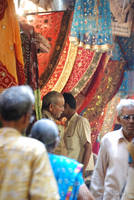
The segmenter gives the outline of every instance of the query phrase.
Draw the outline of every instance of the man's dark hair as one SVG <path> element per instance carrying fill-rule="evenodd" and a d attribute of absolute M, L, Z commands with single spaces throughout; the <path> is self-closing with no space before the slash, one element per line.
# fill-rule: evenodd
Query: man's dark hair
<path fill-rule="evenodd" d="M 62 94 L 56 91 L 50 91 L 52 92 L 48 92 L 43 98 L 42 103 L 42 110 L 46 110 L 49 111 L 49 105 L 52 104 L 56 104 L 57 102 L 57 98 L 62 96 Z"/>
<path fill-rule="evenodd" d="M 64 101 L 65 99 L 65 104 L 67 104 L 71 107 L 69 108 L 76 109 L 76 101 L 74 97 L 71 93 L 63 93 Z"/>

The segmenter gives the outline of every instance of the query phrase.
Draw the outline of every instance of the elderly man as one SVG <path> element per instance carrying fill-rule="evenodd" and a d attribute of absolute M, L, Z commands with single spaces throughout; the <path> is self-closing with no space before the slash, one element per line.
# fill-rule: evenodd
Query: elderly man
<path fill-rule="evenodd" d="M 134 135 L 134 100 L 130 99 L 122 99 L 118 105 L 117 108 L 117 118 L 122 127 L 121 129 L 111 132 L 108 133 L 102 138 L 100 150 L 98 156 L 97 162 L 95 168 L 92 178 L 91 185 L 91 191 L 94 196 L 95 196 L 96 200 L 119 200 L 124 186 L 127 178 L 128 166 L 128 152 L 127 148 L 128 142 L 129 142 L 133 139 Z"/>
<path fill-rule="evenodd" d="M 90 200 L 94 200 L 94 199 L 85 184 L 83 179 L 82 174 L 83 165 L 74 160 L 71 159 L 63 156 L 55 155 L 53 153 L 54 149 L 59 141 L 59 136 L 58 129 L 56 125 L 52 120 L 46 119 L 41 119 L 34 124 L 31 131 L 31 137 L 32 137 L 39 140 L 44 143 L 49 153 L 49 158 L 58 184 L 60 197 L 61 200 L 69 199 L 72 200 L 77 200 L 75 199 L 83 200 L 87 199 Z"/>
<path fill-rule="evenodd" d="M 64 135 L 65 142 L 67 149 L 67 156 L 76 160 L 84 164 L 83 173 L 84 178 L 86 169 L 91 170 L 89 171 L 93 170 L 94 165 L 93 162 L 92 152 L 91 141 L 91 130 L 89 122 L 87 119 L 77 114 L 76 109 L 76 101 L 74 97 L 71 93 L 63 93 L 64 98 L 65 102 L 64 113 L 63 111 L 63 116 L 67 118 L 67 120 L 65 132 L 65 137 Z M 88 165 L 89 163 L 89 167 Z"/>
<path fill-rule="evenodd" d="M 0 120 L 2 123 L 3 128 L 0 129 L 0 192 L 0 200 L 21 200 L 19 199 L 27 200 L 42 200 L 47 199 L 54 200 L 59 199 L 59 197 L 56 182 L 52 172 L 47 154 L 44 145 L 40 142 L 34 139 L 26 137 L 22 135 L 29 122 L 32 110 L 34 103 L 34 96 L 32 90 L 29 86 L 14 86 L 2 92 L 0 96 Z"/>
<path fill-rule="evenodd" d="M 128 173 L 127 181 L 125 187 L 124 193 L 121 200 L 130 200 L 134 199 L 134 138 L 131 143 L 128 144 L 129 157 L 128 164 L 129 164 Z"/>
<path fill-rule="evenodd" d="M 56 149 L 55 148 L 55 153 L 59 155 L 66 155 L 66 150 L 63 138 L 64 134 L 64 126 L 60 124 L 58 120 L 61 116 L 61 115 L 64 110 L 64 98 L 62 94 L 56 91 L 52 91 L 48 93 L 43 97 L 42 104 L 42 117 L 45 118 L 53 120 L 57 125 L 59 130 L 60 142 Z"/>

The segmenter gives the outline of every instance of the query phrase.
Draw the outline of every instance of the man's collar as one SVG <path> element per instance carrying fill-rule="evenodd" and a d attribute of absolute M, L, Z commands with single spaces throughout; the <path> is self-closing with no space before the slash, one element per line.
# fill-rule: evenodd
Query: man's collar
<path fill-rule="evenodd" d="M 22 134 L 17 130 L 15 128 L 7 127 L 2 127 L 4 128 L 0 128 L 0 136 L 6 136 L 4 137 L 8 136 L 6 137 L 10 136 L 8 137 L 15 135 L 13 136 L 18 136 Z"/>
<path fill-rule="evenodd" d="M 69 120 L 70 121 L 72 120 L 77 116 L 79 115 L 75 112 Z"/>
<path fill-rule="evenodd" d="M 119 143 L 125 142 L 128 143 L 128 142 L 123 133 L 123 129 L 122 128 L 118 130 L 120 130 L 119 134 L 120 132 L 119 137 Z"/>
<path fill-rule="evenodd" d="M 45 110 L 43 110 L 42 113 L 42 117 L 45 118 L 49 119 L 54 121 L 55 120 L 51 113 L 49 111 Z"/>

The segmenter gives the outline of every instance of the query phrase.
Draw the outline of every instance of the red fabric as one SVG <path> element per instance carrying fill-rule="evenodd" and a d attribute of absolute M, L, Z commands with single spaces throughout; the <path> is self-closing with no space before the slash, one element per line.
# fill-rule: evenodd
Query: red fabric
<path fill-rule="evenodd" d="M 87 95 L 86 95 L 83 103 L 80 107 L 78 111 L 78 113 L 82 112 L 88 105 L 91 100 L 95 94 L 97 89 L 98 89 L 99 85 L 99 84 L 101 80 L 104 75 L 104 67 L 105 59 L 107 55 L 105 54 L 103 54 L 100 62 L 98 66 L 97 70 L 94 75 L 94 77 L 91 83 L 89 89 L 88 87 Z"/>
<path fill-rule="evenodd" d="M 34 21 L 30 23 L 34 26 L 35 32 L 37 32 L 44 36 L 44 37 L 50 41 L 51 47 L 50 51 L 47 53 L 42 53 L 38 54 L 39 72 L 39 76 L 43 73 L 48 64 L 53 53 L 55 48 L 57 38 L 58 38 L 60 30 L 62 19 L 64 12 L 55 12 L 53 13 L 48 13 L 45 15 L 36 15 L 35 14 Z"/>
<path fill-rule="evenodd" d="M 8 5 L 7 0 L 0 0 L 0 21 L 3 17 L 5 12 L 5 8 L 6 9 Z"/>
<path fill-rule="evenodd" d="M 9 73 L 6 67 L 7 66 L 4 66 L 0 61 L 0 88 L 4 88 L 2 89 L 17 85 L 15 78 Z"/>
<path fill-rule="evenodd" d="M 67 58 L 70 41 L 69 43 L 69 37 L 66 42 L 66 44 L 63 50 L 58 63 L 52 75 L 49 79 L 49 80 L 41 90 L 41 97 L 42 99 L 44 95 L 51 91 L 58 80 L 64 68 L 65 63 Z"/>
<path fill-rule="evenodd" d="M 83 47 L 79 47 L 78 50 L 77 56 L 75 62 L 72 72 L 64 89 L 63 88 L 63 92 L 70 92 L 72 91 L 83 76 L 87 69 L 90 65 L 91 62 L 94 55 L 94 52 L 93 52 L 89 50 L 84 49 Z"/>
<path fill-rule="evenodd" d="M 93 145 L 95 141 L 96 142 L 97 137 L 101 129 L 103 123 L 104 117 L 104 115 L 103 110 L 106 105 L 112 98 L 117 92 L 120 86 L 123 79 L 124 67 L 124 63 L 120 63 L 119 61 L 112 61 L 110 60 L 106 66 L 106 63 L 103 61 L 105 61 L 106 55 L 104 55 L 99 67 L 101 67 L 101 69 L 99 73 L 98 74 L 97 72 L 98 76 L 97 78 L 97 74 L 91 85 L 93 87 L 89 87 L 89 89 L 87 92 L 87 96 L 85 97 L 85 101 L 81 107 L 83 106 L 84 108 L 83 113 L 82 111 L 83 116 L 89 119 L 90 125 L 91 123 L 92 133 L 92 139 Z M 91 98 L 90 96 L 91 94 Z M 85 102 L 85 106 L 84 104 Z"/>

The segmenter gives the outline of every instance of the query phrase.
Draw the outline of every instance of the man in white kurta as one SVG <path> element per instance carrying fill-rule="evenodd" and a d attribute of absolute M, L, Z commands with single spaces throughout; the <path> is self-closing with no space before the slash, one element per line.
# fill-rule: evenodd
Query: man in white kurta
<path fill-rule="evenodd" d="M 128 142 L 132 141 L 134 137 L 134 100 L 130 99 L 122 99 L 118 105 L 117 108 L 117 118 L 119 123 L 121 124 L 122 128 L 119 130 L 108 133 L 102 138 L 100 150 L 98 156 L 96 165 L 93 174 L 91 182 L 91 191 L 94 196 L 96 200 L 119 200 L 122 193 L 122 191 L 127 179 L 128 167 L 128 152 L 127 148 Z"/>
<path fill-rule="evenodd" d="M 101 142 L 101 145 L 97 161 L 91 182 L 91 191 L 94 196 L 97 200 L 118 200 L 120 199 L 120 195 L 126 180 L 128 167 L 128 156 L 127 145 L 127 141 L 124 136 L 121 129 L 120 130 L 114 131 L 106 134 L 103 138 Z"/>

